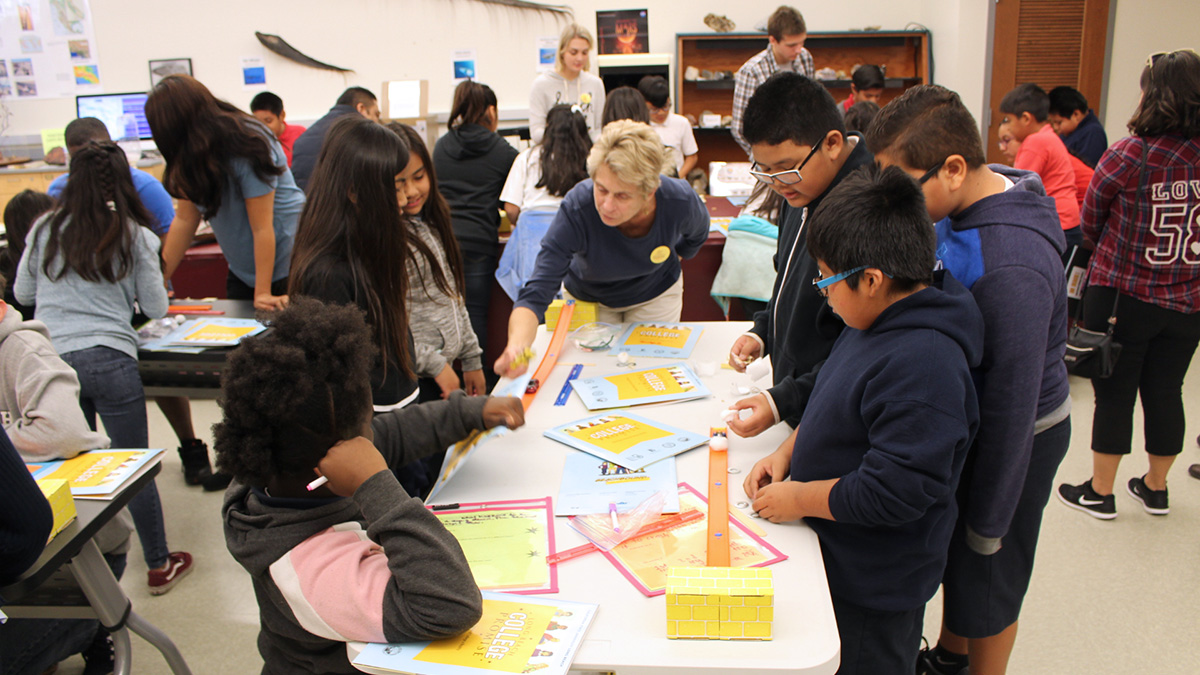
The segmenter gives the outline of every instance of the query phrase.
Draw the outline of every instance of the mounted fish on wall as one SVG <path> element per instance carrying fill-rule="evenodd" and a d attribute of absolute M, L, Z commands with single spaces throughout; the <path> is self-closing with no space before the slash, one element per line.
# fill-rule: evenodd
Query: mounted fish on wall
<path fill-rule="evenodd" d="M 314 68 L 339 72 L 354 72 L 353 70 L 326 63 L 313 58 L 299 51 L 280 36 L 272 34 L 267 34 L 255 31 L 255 35 L 259 42 L 269 50 L 292 61 L 302 65 Z M 561 5 L 548 5 L 522 0 L 474 0 L 480 3 L 503 6 L 518 9 L 552 13 L 567 16 L 574 16 L 571 8 Z"/>

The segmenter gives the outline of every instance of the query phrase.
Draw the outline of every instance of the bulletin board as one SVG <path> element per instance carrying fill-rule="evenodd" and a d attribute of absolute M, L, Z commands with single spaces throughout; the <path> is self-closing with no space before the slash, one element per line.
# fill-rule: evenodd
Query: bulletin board
<path fill-rule="evenodd" d="M 0 97 L 20 100 L 45 99 L 72 97 L 78 94 L 99 93 L 103 91 L 93 20 L 88 0 L 18 0 L 0 3 Z"/>

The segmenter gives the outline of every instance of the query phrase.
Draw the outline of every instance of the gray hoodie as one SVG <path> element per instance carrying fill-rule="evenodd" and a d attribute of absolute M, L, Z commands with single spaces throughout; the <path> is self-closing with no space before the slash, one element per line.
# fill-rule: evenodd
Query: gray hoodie
<path fill-rule="evenodd" d="M 79 405 L 80 386 L 75 371 L 61 359 L 51 344 L 46 326 L 40 321 L 25 321 L 17 309 L 0 304 L 0 420 L 17 450 L 25 461 L 71 458 L 85 450 L 109 447 L 110 441 L 105 435 L 90 430 Z"/>
<path fill-rule="evenodd" d="M 262 674 L 309 673 L 356 673 L 347 656 L 346 642 L 408 642 L 453 637 L 472 627 L 482 614 L 482 599 L 459 543 L 418 499 L 409 497 L 389 470 L 380 472 L 363 483 L 351 498 L 317 499 L 279 499 L 236 481 L 227 489 L 222 510 L 227 546 L 234 558 L 251 574 L 260 612 L 261 627 L 258 643 L 264 662 Z M 487 397 L 466 397 L 458 391 L 446 399 L 376 415 L 372 423 L 375 444 L 391 468 L 440 452 L 483 425 L 482 410 Z"/>
<path fill-rule="evenodd" d="M 568 81 L 556 71 L 546 71 L 534 79 L 530 95 L 530 122 L 531 142 L 536 144 L 541 142 L 546 127 L 546 117 L 550 109 L 556 104 L 579 105 L 586 120 L 590 135 L 593 141 L 598 139 L 602 128 L 601 124 L 606 95 L 603 81 L 598 77 L 588 72 L 582 72 L 573 80 Z"/>

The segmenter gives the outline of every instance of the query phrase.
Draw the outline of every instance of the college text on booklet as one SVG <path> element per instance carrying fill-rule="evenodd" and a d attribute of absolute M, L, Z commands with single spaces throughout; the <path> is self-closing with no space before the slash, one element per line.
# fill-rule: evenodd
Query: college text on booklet
<path fill-rule="evenodd" d="M 545 436 L 597 457 L 633 470 L 641 469 L 653 463 L 707 443 L 707 436 L 680 429 L 625 412 L 610 412 L 552 428 L 543 432 Z"/>
<path fill-rule="evenodd" d="M 702 326 L 690 324 L 655 323 L 636 323 L 629 326 L 617 342 L 617 346 L 613 348 L 612 353 L 625 352 L 631 356 L 638 356 L 685 359 L 689 358 L 703 331 Z"/>
<path fill-rule="evenodd" d="M 476 583 L 481 589 L 520 593 L 554 593 L 558 591 L 557 568 L 547 562 L 546 557 L 555 553 L 552 501 L 550 497 L 538 499 L 501 501 L 486 503 L 466 503 L 430 507 L 445 527 L 458 541 L 470 566 Z"/>
<path fill-rule="evenodd" d="M 587 629 L 594 618 L 598 605 L 593 604 L 483 591 L 483 616 L 472 629 L 458 636 L 437 641 L 397 644 L 368 644 L 352 664 L 391 672 L 430 675 L 472 675 L 480 673 L 540 673 L 546 675 L 566 675 Z"/>
<path fill-rule="evenodd" d="M 566 458 L 555 514 L 561 516 L 607 513 L 611 503 L 619 513 L 628 512 L 659 491 L 667 497 L 662 513 L 677 513 L 679 509 L 676 463 L 674 457 L 668 457 L 638 469 L 631 469 L 583 452 L 570 452 Z"/>
<path fill-rule="evenodd" d="M 707 517 L 689 521 L 668 530 L 626 540 L 609 551 L 601 551 L 634 586 L 646 596 L 663 595 L 667 585 L 668 567 L 705 567 L 708 535 Z M 739 520 L 732 517 L 729 522 L 731 559 L 730 566 L 737 568 L 766 566 L 786 560 L 787 556 L 766 541 Z M 682 514 L 695 509 L 707 513 L 707 500 L 687 483 L 679 483 L 679 492 Z"/>
<path fill-rule="evenodd" d="M 654 403 L 690 400 L 709 396 L 710 392 L 685 362 L 625 371 L 606 375 L 573 380 L 572 385 L 589 411 Z"/>
<path fill-rule="evenodd" d="M 26 466 L 37 480 L 66 480 L 74 498 L 106 499 L 163 453 L 163 449 L 109 449 L 87 451 L 71 459 L 31 463 Z"/>

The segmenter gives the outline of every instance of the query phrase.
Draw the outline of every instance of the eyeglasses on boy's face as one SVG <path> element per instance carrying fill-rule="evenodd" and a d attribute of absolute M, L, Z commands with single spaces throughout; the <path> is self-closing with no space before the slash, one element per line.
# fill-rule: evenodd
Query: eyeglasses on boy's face
<path fill-rule="evenodd" d="M 944 159 L 936 164 L 928 170 L 918 179 L 918 183 L 922 185 L 935 176 L 945 164 L 946 160 Z M 1005 150 L 1005 143 L 1001 140 L 1001 150 Z"/>
<path fill-rule="evenodd" d="M 812 280 L 812 285 L 820 296 L 827 298 L 829 294 L 829 288 L 836 283 L 865 270 L 871 266 L 863 265 L 842 272 L 829 277 L 818 276 Z M 893 278 L 892 275 L 881 271 L 887 278 Z"/>
<path fill-rule="evenodd" d="M 792 185 L 800 183 L 803 179 L 800 173 L 806 165 L 815 155 L 820 149 L 823 144 L 824 136 L 821 141 L 815 144 L 808 155 L 795 168 L 780 172 L 770 173 L 751 170 L 749 173 L 760 182 L 769 185 L 776 182 L 783 185 Z M 755 167 L 759 166 L 757 161 L 753 163 Z"/>

